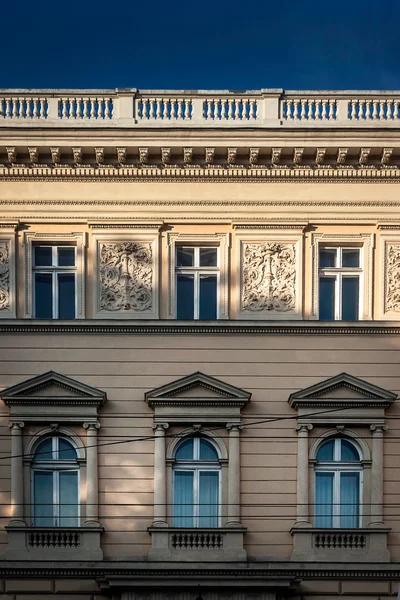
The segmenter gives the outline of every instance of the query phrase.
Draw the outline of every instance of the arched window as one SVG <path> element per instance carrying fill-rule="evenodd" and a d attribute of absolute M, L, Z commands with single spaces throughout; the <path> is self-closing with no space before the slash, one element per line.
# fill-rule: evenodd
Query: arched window
<path fill-rule="evenodd" d="M 174 512 L 174 527 L 218 527 L 220 523 L 220 477 L 221 471 L 218 452 L 215 446 L 209 441 L 200 437 L 190 437 L 182 441 L 178 446 L 175 452 L 173 493 L 174 497 L 173 504 Z"/>
<path fill-rule="evenodd" d="M 361 512 L 360 507 L 362 479 L 362 469 L 360 453 L 354 444 L 345 438 L 332 438 L 321 444 L 316 454 L 315 477 L 315 526 L 323 528 L 355 528 L 360 527 Z"/>
<path fill-rule="evenodd" d="M 71 441 L 60 436 L 52 436 L 44 439 L 39 442 L 34 452 L 32 467 L 32 483 L 33 525 L 44 527 L 68 527 L 79 526 L 79 467 L 77 459 L 77 453 Z"/>

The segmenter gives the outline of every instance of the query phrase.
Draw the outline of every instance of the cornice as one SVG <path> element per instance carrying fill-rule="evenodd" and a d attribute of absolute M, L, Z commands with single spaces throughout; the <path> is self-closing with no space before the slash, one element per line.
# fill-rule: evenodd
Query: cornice
<path fill-rule="evenodd" d="M 210 323 L 204 324 L 200 322 L 196 324 L 176 321 L 151 321 L 146 324 L 134 322 L 130 323 L 115 321 L 98 322 L 99 320 L 60 321 L 44 322 L 29 320 L 9 320 L 0 321 L 0 333 L 7 334 L 22 333 L 45 334 L 80 334 L 147 335 L 298 335 L 302 336 L 307 335 L 377 335 L 382 336 L 393 335 L 400 336 L 400 323 L 394 322 L 374 322 L 368 321 L 360 322 L 356 325 L 348 323 L 328 324 L 315 321 L 284 322 L 254 323 L 235 321 Z"/>

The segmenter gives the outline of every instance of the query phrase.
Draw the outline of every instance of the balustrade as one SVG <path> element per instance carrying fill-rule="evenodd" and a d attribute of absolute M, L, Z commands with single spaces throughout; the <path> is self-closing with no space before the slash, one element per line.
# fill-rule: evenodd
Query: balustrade
<path fill-rule="evenodd" d="M 65 548 L 76 547 L 80 546 L 80 535 L 78 532 L 65 530 L 55 531 L 39 531 L 28 533 L 28 546 L 40 548 L 51 547 L 61 547 Z"/>
<path fill-rule="evenodd" d="M 348 102 L 348 118 L 352 121 L 383 121 L 400 120 L 400 113 L 399 109 L 400 101 L 392 99 L 353 99 Z"/>
<path fill-rule="evenodd" d="M 232 98 L 226 99 L 216 98 L 208 98 L 203 103 L 203 118 L 207 121 L 221 121 L 225 120 L 230 121 L 253 121 L 258 119 L 258 105 L 256 99 L 242 98 Z"/>
<path fill-rule="evenodd" d="M 76 120 L 80 119 L 85 120 L 107 120 L 113 118 L 114 108 L 114 102 L 112 98 L 96 97 L 63 97 L 59 100 L 58 107 L 58 117 L 61 119 L 67 119 Z"/>
<path fill-rule="evenodd" d="M 47 119 L 48 115 L 48 100 L 44 97 L 0 97 L 0 118 L 24 120 L 35 119 Z"/>
<path fill-rule="evenodd" d="M 142 98 L 137 103 L 137 114 L 139 120 L 176 121 L 187 121 L 192 119 L 192 115 L 193 109 L 192 100 L 188 98 L 183 99 L 165 98 Z"/>
<path fill-rule="evenodd" d="M 287 121 L 293 120 L 294 121 L 331 121 L 337 119 L 337 103 L 335 99 L 319 99 L 315 98 L 303 99 L 292 99 L 282 99 L 281 106 L 282 118 Z"/>

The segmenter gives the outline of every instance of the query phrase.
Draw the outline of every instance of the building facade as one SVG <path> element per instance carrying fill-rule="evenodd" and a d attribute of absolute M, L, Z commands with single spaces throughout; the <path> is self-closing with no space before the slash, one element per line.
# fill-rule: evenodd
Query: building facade
<path fill-rule="evenodd" d="M 68 598 L 78 600 L 251 600 L 385 599 L 397 595 L 400 576 L 399 365 L 400 349 L 400 92 L 156 91 L 120 90 L 0 90 L 0 494 L 0 595 L 13 600 Z"/>

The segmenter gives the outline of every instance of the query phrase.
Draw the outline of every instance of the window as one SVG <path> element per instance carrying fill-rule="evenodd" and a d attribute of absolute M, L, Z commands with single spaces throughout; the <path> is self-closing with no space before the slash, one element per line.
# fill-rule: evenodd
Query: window
<path fill-rule="evenodd" d="M 76 246 L 66 245 L 34 245 L 33 250 L 33 288 L 34 314 L 35 318 L 58 319 L 74 319 L 76 315 Z"/>
<path fill-rule="evenodd" d="M 77 460 L 77 452 L 70 441 L 60 436 L 52 436 L 40 441 L 34 453 L 32 467 L 32 485 L 33 525 L 40 527 L 76 527 L 79 523 L 79 466 Z"/>
<path fill-rule="evenodd" d="M 319 320 L 340 320 L 351 321 L 358 320 L 360 315 L 360 280 L 362 273 L 360 258 L 360 248 L 342 247 L 319 247 Z"/>
<path fill-rule="evenodd" d="M 362 478 L 362 468 L 359 451 L 353 443 L 343 438 L 334 438 L 323 443 L 319 448 L 316 455 L 315 476 L 315 526 L 323 528 L 360 528 L 360 506 Z"/>
<path fill-rule="evenodd" d="M 175 527 L 218 527 L 220 523 L 220 475 L 221 471 L 218 452 L 215 447 L 210 441 L 197 437 L 187 438 L 180 443 L 175 453 L 173 493 L 173 504 L 174 508 L 173 523 Z"/>
<path fill-rule="evenodd" d="M 178 319 L 187 320 L 197 319 L 206 320 L 214 320 L 218 318 L 219 260 L 219 248 L 211 246 L 202 247 L 178 245 L 176 249 L 176 313 Z"/>

